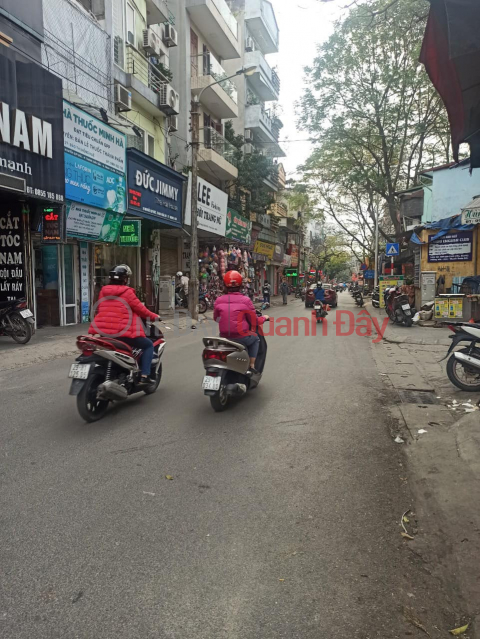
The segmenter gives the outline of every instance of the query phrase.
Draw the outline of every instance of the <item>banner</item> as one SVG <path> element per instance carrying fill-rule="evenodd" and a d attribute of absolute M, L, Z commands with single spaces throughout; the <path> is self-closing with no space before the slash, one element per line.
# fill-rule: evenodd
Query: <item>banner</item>
<path fill-rule="evenodd" d="M 261 240 L 257 240 L 254 247 L 254 252 L 258 254 L 266 256 L 270 261 L 273 257 L 275 249 L 275 245 L 265 242 Z"/>
<path fill-rule="evenodd" d="M 67 204 L 67 236 L 93 241 L 111 243 L 116 241 L 119 233 L 120 228 L 123 218 L 123 214 L 97 209 L 73 202 Z"/>
<path fill-rule="evenodd" d="M 202 178 L 197 177 L 197 228 L 224 237 L 226 233 L 228 195 Z M 185 224 L 191 225 L 191 188 L 188 188 L 187 202 L 185 212 Z M 189 187 L 191 183 L 191 173 L 189 179 Z"/>
<path fill-rule="evenodd" d="M 462 232 L 448 233 L 434 242 L 429 237 L 428 254 L 428 263 L 449 262 L 455 262 L 472 261 L 473 231 L 464 231 Z"/>
<path fill-rule="evenodd" d="M 299 262 L 299 250 L 298 246 L 294 245 L 292 245 L 290 249 L 291 261 L 292 268 L 293 267 L 297 267 Z"/>
<path fill-rule="evenodd" d="M 141 220 L 124 220 L 121 225 L 119 236 L 119 245 L 122 246 L 138 247 L 141 246 Z"/>
<path fill-rule="evenodd" d="M 3 206 L 0 215 L 0 302 L 22 298 L 26 296 L 25 287 L 25 270 L 24 237 L 21 203 L 14 203 L 11 207 Z"/>
<path fill-rule="evenodd" d="M 249 245 L 251 241 L 252 222 L 238 213 L 234 210 L 230 208 L 227 208 L 226 229 L 225 237 L 240 243 Z"/>

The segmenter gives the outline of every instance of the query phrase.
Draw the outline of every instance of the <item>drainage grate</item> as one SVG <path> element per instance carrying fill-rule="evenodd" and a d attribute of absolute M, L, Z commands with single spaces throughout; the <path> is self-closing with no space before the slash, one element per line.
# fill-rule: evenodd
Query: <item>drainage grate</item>
<path fill-rule="evenodd" d="M 437 399 L 433 392 L 422 391 L 408 390 L 397 390 L 399 396 L 402 402 L 402 403 L 413 404 L 426 404 L 428 405 L 437 404 L 441 403 Z"/>

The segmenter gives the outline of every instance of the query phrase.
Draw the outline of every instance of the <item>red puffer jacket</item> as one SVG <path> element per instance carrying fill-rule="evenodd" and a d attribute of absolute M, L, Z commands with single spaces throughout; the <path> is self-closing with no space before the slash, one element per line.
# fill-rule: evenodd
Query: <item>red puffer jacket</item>
<path fill-rule="evenodd" d="M 214 320 L 219 321 L 220 337 L 231 338 L 246 337 L 252 333 L 256 326 L 264 323 L 265 318 L 256 316 L 255 308 L 250 298 L 238 292 L 234 292 L 217 298 L 214 305 Z"/>
<path fill-rule="evenodd" d="M 140 318 L 145 319 L 157 320 L 158 316 L 147 309 L 136 296 L 133 288 L 123 285 L 106 285 L 100 290 L 97 311 L 88 331 L 91 334 L 111 335 L 119 338 L 124 337 L 130 338 L 145 337 L 145 332 Z"/>

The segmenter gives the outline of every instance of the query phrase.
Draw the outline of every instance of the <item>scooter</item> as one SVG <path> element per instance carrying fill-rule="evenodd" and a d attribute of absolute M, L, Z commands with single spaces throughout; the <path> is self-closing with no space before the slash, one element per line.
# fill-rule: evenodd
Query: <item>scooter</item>
<path fill-rule="evenodd" d="M 373 289 L 372 296 L 372 305 L 375 309 L 380 307 L 380 296 L 379 287 L 378 285 Z"/>
<path fill-rule="evenodd" d="M 353 290 L 352 295 L 354 299 L 357 306 L 362 307 L 363 307 L 364 303 L 363 296 L 361 290 L 357 288 Z"/>
<path fill-rule="evenodd" d="M 314 303 L 314 307 L 313 314 L 315 315 L 317 323 L 322 322 L 323 322 L 323 320 L 328 314 L 324 307 L 324 306 L 321 301 L 321 300 L 316 299 Z"/>
<path fill-rule="evenodd" d="M 480 392 L 480 323 L 462 323 L 448 326 L 454 334 L 450 336 L 452 343 L 445 358 L 451 355 L 447 363 L 447 373 L 451 382 L 461 390 L 471 392 Z M 461 342 L 469 342 L 466 347 L 452 353 L 453 349 Z"/>
<path fill-rule="evenodd" d="M 28 309 L 26 299 L 22 299 L 0 302 L 0 335 L 10 336 L 16 342 L 20 344 L 25 344 L 29 342 L 35 331 L 35 321 L 32 312 Z"/>
<path fill-rule="evenodd" d="M 202 357 L 205 373 L 202 386 L 205 395 L 210 397 L 211 405 L 215 412 L 221 412 L 227 409 L 231 398 L 244 396 L 247 391 L 257 387 L 261 380 L 266 361 L 267 345 L 263 332 L 256 329 L 260 339 L 260 346 L 255 365 L 256 370 L 254 374 L 250 369 L 250 359 L 245 346 L 229 339 L 218 337 L 208 337 L 203 339 L 204 349 Z M 262 315 L 257 311 L 257 317 Z"/>
<path fill-rule="evenodd" d="M 405 325 L 407 327 L 411 327 L 413 323 L 413 316 L 411 307 L 406 294 L 402 293 L 400 287 L 391 287 L 386 290 L 384 294 L 385 308 L 388 315 L 392 322 Z"/>

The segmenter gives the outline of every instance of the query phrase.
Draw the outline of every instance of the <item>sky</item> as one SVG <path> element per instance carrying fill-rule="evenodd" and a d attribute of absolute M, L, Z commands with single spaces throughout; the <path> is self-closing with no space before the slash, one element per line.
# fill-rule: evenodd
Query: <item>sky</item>
<path fill-rule="evenodd" d="M 325 41 L 333 31 L 333 22 L 340 13 L 340 7 L 345 4 L 344 0 L 334 0 L 325 4 L 317 0 L 271 0 L 276 16 L 280 32 L 280 46 L 279 53 L 266 56 L 271 67 L 277 65 L 281 83 L 280 101 L 281 111 L 280 117 L 284 125 L 280 133 L 280 140 L 292 140 L 288 143 L 282 141 L 281 145 L 288 156 L 281 160 L 287 172 L 287 177 L 294 177 L 297 166 L 306 160 L 312 148 L 309 142 L 293 142 L 308 138 L 308 133 L 297 128 L 298 117 L 295 112 L 295 103 L 302 94 L 304 86 L 304 67 L 312 64 L 316 51 L 317 45 Z"/>

